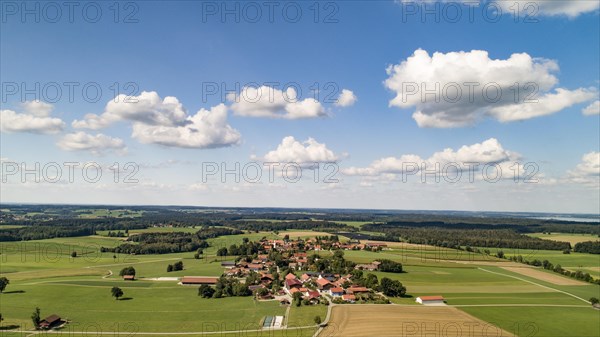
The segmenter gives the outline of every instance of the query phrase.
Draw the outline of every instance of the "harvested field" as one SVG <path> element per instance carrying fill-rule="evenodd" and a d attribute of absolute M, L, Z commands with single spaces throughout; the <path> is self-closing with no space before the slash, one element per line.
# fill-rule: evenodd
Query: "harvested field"
<path fill-rule="evenodd" d="M 536 268 L 523 266 L 521 267 L 506 267 L 502 266 L 502 268 L 508 271 L 516 273 L 543 281 L 551 283 L 557 285 L 588 285 L 585 282 L 569 278 L 555 273 L 545 272 Z"/>
<path fill-rule="evenodd" d="M 318 337 L 327 337 L 342 336 L 346 337 L 389 336 L 458 336 L 480 336 L 489 335 L 507 337 L 513 335 L 495 326 L 474 317 L 458 309 L 450 307 L 420 306 L 376 305 L 339 305 L 332 308 L 331 318 L 327 327 L 320 333 Z"/>

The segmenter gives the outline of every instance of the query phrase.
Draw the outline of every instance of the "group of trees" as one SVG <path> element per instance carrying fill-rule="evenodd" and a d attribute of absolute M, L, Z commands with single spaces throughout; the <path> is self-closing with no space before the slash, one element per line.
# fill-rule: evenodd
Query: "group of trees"
<path fill-rule="evenodd" d="M 207 285 L 201 285 L 198 291 L 198 295 L 204 298 L 218 298 L 225 297 L 244 296 L 248 296 L 252 295 L 252 293 L 246 284 L 241 283 L 237 278 L 223 276 L 218 279 L 216 284 L 214 288 Z"/>
<path fill-rule="evenodd" d="M 107 235 L 109 237 L 127 237 L 128 235 L 128 230 L 126 230 L 123 232 L 119 230 L 120 231 L 113 232 L 115 231 L 109 231 Z"/>
<path fill-rule="evenodd" d="M 184 269 L 184 266 L 182 261 L 179 261 L 173 264 L 169 264 L 167 268 L 167 272 L 180 271 Z"/>
<path fill-rule="evenodd" d="M 600 254 L 600 241 L 587 241 L 585 242 L 580 242 L 576 244 L 575 243 L 574 250 L 576 252 L 594 254 Z"/>
<path fill-rule="evenodd" d="M 351 273 L 352 275 L 352 281 L 355 285 L 362 286 L 382 292 L 385 295 L 389 297 L 402 297 L 406 295 L 406 287 L 404 287 L 400 281 L 384 277 L 379 281 L 376 275 L 369 273 L 365 275 L 363 271 L 359 270 L 355 270 Z M 348 287 L 350 284 L 344 284 L 343 287 Z"/>
<path fill-rule="evenodd" d="M 8 278 L 4 277 L 0 277 L 0 293 L 2 293 L 6 288 L 6 287 L 10 282 Z"/>
<path fill-rule="evenodd" d="M 377 289 L 379 285 L 379 281 L 376 275 L 369 273 L 365 276 L 362 270 L 353 270 L 351 274 L 352 274 L 352 282 L 353 284 L 373 289 Z M 352 283 L 348 283 L 343 285 L 345 288 L 349 287 Z"/>
<path fill-rule="evenodd" d="M 5 241 L 16 241 L 39 240 L 61 237 L 73 237 L 93 235 L 95 234 L 95 229 L 90 226 L 51 226 L 35 225 L 26 227 L 3 229 L 0 233 L 0 242 Z"/>
<path fill-rule="evenodd" d="M 406 289 L 399 280 L 393 280 L 389 278 L 385 277 L 382 278 L 379 286 L 379 290 L 385 295 L 391 297 L 403 297 L 406 293 Z"/>
<path fill-rule="evenodd" d="M 251 256 L 259 253 L 262 249 L 262 245 L 258 242 L 252 242 L 247 238 L 243 238 L 243 242 L 239 246 L 233 243 L 228 249 L 223 247 L 218 250 L 217 253 L 218 256 L 226 256 L 228 255 L 233 256 L 237 256 L 242 255 Z"/>
<path fill-rule="evenodd" d="M 351 273 L 349 272 L 353 271 L 356 264 L 351 261 L 345 260 L 344 256 L 344 252 L 341 250 L 335 250 L 332 257 L 322 257 L 316 254 L 310 255 L 307 260 L 309 265 L 310 270 L 319 272 L 323 273 L 344 274 Z"/>
<path fill-rule="evenodd" d="M 378 260 L 380 263 L 379 268 L 378 270 L 382 272 L 398 273 L 402 273 L 403 271 L 403 266 L 401 263 L 386 259 L 380 259 Z"/>
<path fill-rule="evenodd" d="M 394 237 L 401 238 L 409 243 L 430 245 L 458 249 L 464 246 L 473 246 L 503 248 L 536 249 L 545 250 L 560 250 L 571 249 L 570 243 L 549 240 L 545 240 L 521 234 L 509 229 L 471 229 L 432 227 L 403 227 L 387 223 L 389 224 L 369 224 L 364 226 L 366 230 L 382 232 Z"/>
<path fill-rule="evenodd" d="M 128 237 L 127 242 L 114 248 L 108 248 L 102 247 L 101 251 L 106 252 L 106 251 L 118 253 L 133 254 L 160 254 L 184 252 L 188 252 L 209 247 L 209 243 L 205 240 L 212 238 L 228 235 L 236 235 L 244 233 L 235 229 L 216 227 L 201 228 L 197 233 L 176 232 L 168 233 L 160 233 L 152 232 L 139 234 Z"/>
<path fill-rule="evenodd" d="M 119 276 L 123 276 L 128 275 L 134 276 L 136 275 L 136 271 L 134 267 L 131 266 L 123 268 L 120 272 L 119 275 Z"/>

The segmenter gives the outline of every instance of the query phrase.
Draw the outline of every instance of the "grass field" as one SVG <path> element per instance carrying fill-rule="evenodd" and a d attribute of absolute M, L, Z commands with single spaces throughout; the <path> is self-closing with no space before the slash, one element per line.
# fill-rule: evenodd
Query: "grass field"
<path fill-rule="evenodd" d="M 7 229 L 21 228 L 25 226 L 17 225 L 12 225 L 0 224 L 0 230 Z"/>
<path fill-rule="evenodd" d="M 188 331 L 204 331 L 211 326 L 216 326 L 224 330 L 233 330 L 255 328 L 260 328 L 260 320 L 267 315 L 283 315 L 285 311 L 277 302 L 256 302 L 251 297 L 239 298 L 205 299 L 197 296 L 197 287 L 177 286 L 174 281 L 169 285 L 162 284 L 157 286 L 126 286 L 121 282 L 89 282 L 51 283 L 31 283 L 12 286 L 11 291 L 24 291 L 20 293 L 2 294 L 2 310 L 11 316 L 28 317 L 36 306 L 40 307 L 45 315 L 56 313 L 67 319 L 83 324 L 97 324 L 104 330 L 109 329 L 111 325 L 131 322 L 142 323 L 139 318 L 144 316 L 142 331 L 160 331 L 165 332 Z M 113 285 L 123 286 L 124 298 L 117 301 L 111 297 L 110 290 Z M 26 320 L 21 324 L 32 324 Z"/>
<path fill-rule="evenodd" d="M 296 307 L 295 305 L 291 305 L 289 315 L 287 323 L 288 327 L 303 327 L 307 326 L 316 325 L 314 321 L 315 316 L 320 316 L 323 322 L 326 318 L 328 306 L 324 305 L 306 306 Z"/>
<path fill-rule="evenodd" d="M 592 254 L 570 252 L 570 254 L 565 254 L 561 251 L 545 250 L 523 250 L 501 249 L 507 257 L 519 255 L 523 256 L 524 259 L 531 261 L 537 259 L 541 261 L 547 260 L 555 265 L 560 264 L 562 268 L 572 271 L 580 270 L 584 272 L 587 272 L 595 278 L 600 278 L 600 256 Z M 494 248 L 489 248 L 489 249 L 493 255 L 499 250 Z"/>
<path fill-rule="evenodd" d="M 501 307 L 463 307 L 462 310 L 478 318 L 486 321 L 493 322 L 501 328 L 521 336 L 560 337 L 568 336 L 585 337 L 596 337 L 600 335 L 600 310 L 595 310 L 590 307 L 572 307 L 568 308 L 554 307 L 530 307 L 505 306 Z"/>
<path fill-rule="evenodd" d="M 205 249 L 202 259 L 193 259 L 193 252 L 158 255 L 127 255 L 99 252 L 99 247 L 114 247 L 122 243 L 122 238 L 112 238 L 100 235 L 76 238 L 60 238 L 37 241 L 0 243 L 0 273 L 11 281 L 4 294 L 0 294 L 0 310 L 5 318 L 2 326 L 15 325 L 31 328 L 29 316 L 37 305 L 42 309 L 42 316 L 56 313 L 70 320 L 69 329 L 110 332 L 118 328 L 122 331 L 136 330 L 136 336 L 144 336 L 143 332 L 156 332 L 168 336 L 170 332 L 204 332 L 244 330 L 244 333 L 216 334 L 229 337 L 238 336 L 312 336 L 316 328 L 294 328 L 314 325 L 314 317 L 318 315 L 325 320 L 327 306 L 290 307 L 286 325 L 294 330 L 246 332 L 258 328 L 264 316 L 285 315 L 287 309 L 276 301 L 258 302 L 249 298 L 203 299 L 197 296 L 197 287 L 178 286 L 176 281 L 152 281 L 143 279 L 159 277 L 179 277 L 188 275 L 217 276 L 223 272 L 219 262 L 234 258 L 214 256 L 218 248 L 241 243 L 242 239 L 281 238 L 271 232 L 258 232 L 210 239 L 211 247 Z M 342 313 L 332 315 L 332 322 L 347 322 L 347 326 L 331 335 L 334 324 L 319 336 L 356 336 L 358 332 L 354 327 L 356 322 L 375 329 L 363 336 L 387 335 L 383 332 L 403 330 L 389 330 L 415 327 L 407 323 L 423 319 L 449 327 L 447 318 L 459 323 L 480 322 L 475 317 L 500 327 L 508 335 L 530 336 L 531 326 L 522 324 L 532 320 L 540 332 L 534 336 L 576 336 L 571 331 L 579 333 L 578 337 L 599 336 L 593 324 L 600 325 L 598 312 L 584 302 L 591 297 L 600 297 L 600 287 L 590 284 L 576 285 L 552 283 L 553 273 L 536 269 L 541 275 L 516 272 L 509 267 L 524 266 L 485 255 L 430 246 L 393 243 L 382 252 L 344 251 L 345 257 L 355 262 L 368 262 L 383 258 L 403 262 L 405 272 L 399 274 L 375 272 L 379 279 L 386 277 L 399 280 L 407 287 L 410 297 L 391 299 L 396 306 L 381 305 L 377 306 L 346 305 L 342 308 L 369 308 L 369 310 L 359 309 L 334 309 Z M 568 255 L 553 251 L 532 251 L 527 259 L 547 259 L 564 267 L 591 268 L 598 265 L 598 256 L 574 253 Z M 449 307 L 438 309 L 415 304 L 414 298 L 423 295 L 444 295 Z M 117 273 L 125 266 L 135 266 L 139 280 L 132 282 L 122 281 Z M 123 288 L 125 300 L 115 301 L 110 295 L 110 288 L 115 285 Z M 184 271 L 166 273 L 167 265 L 183 260 Z M 191 228 L 151 228 L 131 233 L 158 230 L 197 231 Z M 285 231 L 295 236 L 305 236 L 316 232 Z M 388 317 L 396 320 L 393 326 L 379 324 Z M 0 336 L 21 336 L 25 335 L 3 331 Z M 332 252 L 317 252 L 324 257 Z M 74 250 L 79 257 L 70 258 Z M 564 319 L 559 312 L 568 312 Z"/>

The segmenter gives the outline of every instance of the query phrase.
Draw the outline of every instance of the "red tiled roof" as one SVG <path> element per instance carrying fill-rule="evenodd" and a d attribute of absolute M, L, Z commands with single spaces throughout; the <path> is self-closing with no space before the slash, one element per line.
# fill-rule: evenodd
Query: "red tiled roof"
<path fill-rule="evenodd" d="M 420 296 L 419 298 L 423 301 L 442 301 L 445 299 L 441 296 Z"/>
<path fill-rule="evenodd" d="M 329 290 L 333 293 L 335 292 L 337 293 L 341 293 L 343 292 L 343 288 L 339 287 L 334 287 L 336 288 L 332 288 Z"/>
<path fill-rule="evenodd" d="M 349 290 L 348 291 L 353 293 L 360 292 L 368 292 L 369 290 L 368 288 L 364 287 L 351 287 L 347 289 Z"/>
<path fill-rule="evenodd" d="M 312 299 L 320 297 L 320 293 L 317 291 L 309 291 L 308 294 L 309 299 Z"/>
<path fill-rule="evenodd" d="M 288 288 L 295 287 L 299 287 L 303 284 L 302 283 L 295 279 L 287 279 L 286 278 L 285 283 Z"/>
<path fill-rule="evenodd" d="M 288 273 L 285 277 L 286 280 L 293 279 L 297 279 L 296 275 L 292 274 L 293 273 Z"/>
<path fill-rule="evenodd" d="M 261 274 L 261 279 L 264 278 L 268 279 L 273 280 L 273 278 L 272 274 L 268 274 L 264 273 L 266 274 Z"/>
<path fill-rule="evenodd" d="M 321 279 L 317 279 L 316 283 L 322 286 L 329 284 L 330 284 L 330 280 L 329 282 L 328 280 L 324 278 L 319 278 Z"/>
<path fill-rule="evenodd" d="M 355 300 L 356 298 L 356 296 L 351 294 L 344 294 L 346 295 L 342 295 L 342 299 L 345 300 Z"/>

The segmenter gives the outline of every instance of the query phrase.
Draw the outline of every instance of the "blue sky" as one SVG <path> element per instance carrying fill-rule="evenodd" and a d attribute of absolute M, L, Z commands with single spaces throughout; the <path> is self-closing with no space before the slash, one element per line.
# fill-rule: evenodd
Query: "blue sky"
<path fill-rule="evenodd" d="M 60 202 L 252 206 L 342 207 L 420 209 L 511 210 L 600 213 L 598 169 L 600 122 L 593 104 L 598 100 L 600 25 L 597 6 L 574 2 L 559 5 L 536 2 L 534 24 L 505 10 L 496 23 L 483 18 L 483 8 L 493 11 L 487 1 L 474 8 L 473 23 L 468 18 L 469 5 L 443 2 L 416 3 L 417 9 L 432 8 L 440 17 L 407 14 L 413 3 L 386 1 L 288 2 L 287 6 L 300 6 L 303 12 L 297 23 L 289 23 L 277 8 L 271 24 L 262 1 L 263 16 L 255 24 L 242 12 L 247 3 L 230 1 L 225 6 L 241 6 L 240 23 L 230 16 L 207 15 L 208 6 L 222 6 L 222 2 L 137 2 L 135 8 L 120 2 L 118 24 L 109 3 L 98 3 L 104 12 L 97 23 L 90 23 L 76 8 L 72 24 L 65 15 L 54 24 L 41 8 L 39 21 L 3 4 L 1 30 L 2 123 L 1 148 L 4 172 L 9 168 L 3 163 L 96 162 L 102 164 L 134 162 L 140 166 L 139 183 L 126 185 L 107 181 L 92 184 L 80 181 L 52 183 L 21 181 L 19 174 L 7 176 L 2 202 Z M 483 102 L 480 110 L 469 112 L 473 105 L 443 107 L 423 101 L 401 107 L 390 102 L 399 94 L 385 80 L 407 81 L 411 73 L 422 74 L 439 67 L 422 81 L 439 82 L 464 79 L 461 67 L 472 67 L 473 76 L 484 78 L 494 72 L 465 61 L 474 50 L 486 51 L 488 60 L 505 60 L 506 72 L 496 70 L 490 81 L 540 81 L 542 99 L 562 88 L 569 91 L 560 99 L 564 106 L 552 112 L 556 102 L 534 104 L 529 114 L 523 106 L 516 106 L 516 116 L 492 111 L 496 106 Z M 86 113 L 101 116 L 114 95 L 110 85 L 134 82 L 135 96 L 152 91 L 161 99 L 172 95 L 184 106 L 186 117 L 225 103 L 226 119 L 221 132 L 201 144 L 155 138 L 156 126 L 138 125 L 144 136 L 133 135 L 135 120 L 112 114 L 112 120 L 101 129 L 77 128 L 71 122 L 85 120 Z M 418 177 L 407 183 L 399 181 L 403 171 L 398 165 L 382 168 L 373 163 L 382 158 L 415 155 L 431 164 L 434 154 L 449 148 L 457 155 L 450 158 L 481 158 L 482 163 L 536 162 L 541 180 L 536 184 L 471 182 L 421 184 Z M 259 184 L 214 181 L 202 182 L 202 162 L 244 163 L 268 158 L 337 163 L 339 184 L 279 181 Z M 271 106 L 272 116 L 255 116 L 250 103 L 235 107 L 218 93 L 203 101 L 203 89 L 209 83 L 222 83 L 229 89 L 251 83 L 270 83 L 297 83 L 302 90 L 299 100 L 312 98 L 311 88 L 318 87 L 320 113 L 305 118 L 281 117 L 282 110 Z M 52 112 L 37 118 L 58 118 L 65 124 L 52 132 L 21 125 L 23 114 L 36 115 L 23 105 L 35 98 L 48 101 L 42 92 L 25 97 L 7 92 L 11 83 L 46 86 L 54 82 L 98 83 L 103 95 L 97 102 L 87 102 L 77 88 L 70 103 L 64 84 L 62 97 L 52 104 Z M 356 101 L 343 107 L 322 101 L 334 82 L 336 99 L 343 88 L 352 91 Z M 511 55 L 525 53 L 541 73 L 534 76 L 514 64 Z M 439 52 L 441 63 L 406 62 L 420 48 L 429 56 Z M 458 7 L 464 18 L 452 23 L 443 12 Z M 419 109 L 436 122 L 419 122 L 412 114 Z M 293 137 L 301 148 L 280 147 L 285 137 Z M 102 141 L 83 137 L 67 138 L 76 133 L 105 136 Z M 132 7 L 137 9 L 133 23 L 123 22 Z M 323 23 L 327 14 L 335 9 L 334 23 Z M 500 157 L 490 160 L 486 149 L 500 153 Z M 388 66 L 399 66 L 397 73 L 386 73 Z M 199 131 L 208 133 L 220 128 L 213 125 Z M 442 65 L 451 58 L 459 61 L 453 66 Z M 313 22 L 316 7 L 319 11 L 318 23 Z M 318 145 L 309 149 L 309 137 Z M 304 167 L 305 177 L 313 171 Z M 26 3 L 33 9 L 37 1 Z"/>

